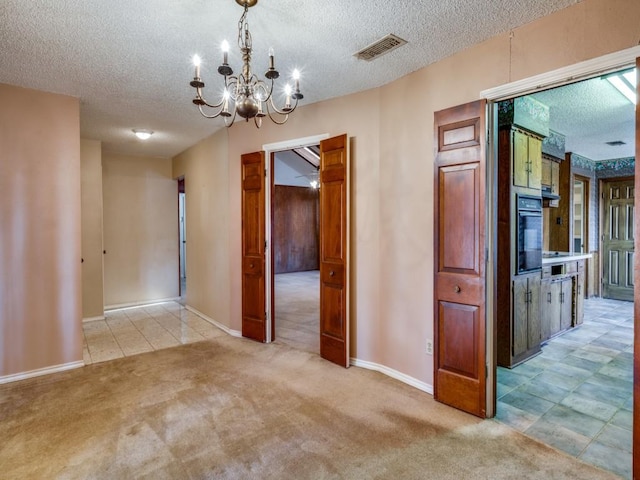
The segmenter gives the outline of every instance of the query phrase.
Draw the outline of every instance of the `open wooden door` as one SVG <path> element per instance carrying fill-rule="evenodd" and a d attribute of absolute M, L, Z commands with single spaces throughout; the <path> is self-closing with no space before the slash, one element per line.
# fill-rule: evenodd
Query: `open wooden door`
<path fill-rule="evenodd" d="M 266 340 L 265 254 L 265 152 L 260 152 L 246 154 L 241 156 L 242 190 L 242 336 L 262 342 Z"/>
<path fill-rule="evenodd" d="M 436 400 L 483 418 L 486 416 L 486 378 L 485 259 L 485 159 L 486 155 L 485 100 L 435 112 L 435 219 L 435 283 L 434 290 L 435 320 L 434 395 Z"/>
<path fill-rule="evenodd" d="M 633 401 L 633 478 L 636 479 L 640 478 L 640 299 L 640 281 L 634 283 L 634 372 Z M 636 161 L 635 164 L 635 189 L 640 191 L 640 152 L 640 108 L 636 103 L 635 136 Z M 634 277 L 640 280 L 640 255 L 634 255 Z M 635 209 L 634 223 L 635 227 L 635 232 L 640 232 L 640 216 L 638 213 L 640 209 Z M 634 237 L 634 248 L 640 252 L 640 235 L 636 234 Z M 640 57 L 636 61 L 636 79 L 640 78 Z"/>
<path fill-rule="evenodd" d="M 332 362 L 345 367 L 349 367 L 349 340 L 348 297 L 348 220 L 347 216 L 348 176 L 347 135 L 341 135 L 321 142 L 320 147 L 320 313 L 320 348 L 322 357 Z"/>

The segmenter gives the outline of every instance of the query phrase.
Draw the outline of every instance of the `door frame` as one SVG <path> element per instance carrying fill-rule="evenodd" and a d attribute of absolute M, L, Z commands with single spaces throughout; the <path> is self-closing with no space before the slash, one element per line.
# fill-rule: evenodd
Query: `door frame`
<path fill-rule="evenodd" d="M 266 338 L 265 343 L 271 343 L 275 338 L 274 291 L 275 293 L 275 286 L 273 282 L 274 275 L 272 231 L 273 186 L 274 176 L 273 154 L 277 152 L 319 144 L 323 140 L 330 138 L 330 134 L 325 133 L 311 136 L 282 141 L 263 145 L 261 150 L 265 151 L 266 166 L 265 185 L 265 211 L 266 217 L 265 221 L 267 245 L 265 262 L 266 264 L 265 277 L 266 299 Z"/>
<path fill-rule="evenodd" d="M 578 82 L 630 67 L 636 67 L 636 59 L 640 57 L 640 45 L 630 48 L 499 86 L 481 91 L 479 98 L 487 100 L 487 127 L 488 131 L 486 165 L 486 217 L 487 221 L 486 246 L 488 254 L 486 260 L 486 345 L 488 372 L 487 383 L 490 387 L 486 389 L 487 395 L 487 417 L 494 417 L 497 399 L 496 390 L 496 375 L 497 361 L 496 356 L 497 334 L 496 304 L 497 224 L 497 207 L 494 201 L 497 182 L 497 119 L 495 113 L 495 105 L 500 101 Z M 634 325 L 636 330 L 640 329 L 640 317 L 636 315 Z M 634 406 L 640 400 L 636 398 L 634 384 Z M 640 281 L 635 291 L 640 293 Z M 634 409 L 634 423 L 637 414 Z M 637 364 L 638 351 L 635 355 Z"/>

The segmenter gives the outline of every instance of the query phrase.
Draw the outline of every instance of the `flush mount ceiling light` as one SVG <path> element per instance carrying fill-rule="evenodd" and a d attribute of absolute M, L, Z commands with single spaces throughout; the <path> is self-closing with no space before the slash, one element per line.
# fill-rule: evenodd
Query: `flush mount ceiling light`
<path fill-rule="evenodd" d="M 136 129 L 132 129 L 133 133 L 137 136 L 136 137 L 142 140 L 146 140 L 149 139 L 154 132 L 150 130 Z"/>
<path fill-rule="evenodd" d="M 622 72 L 618 72 L 614 74 L 608 75 L 605 78 L 621 93 L 635 105 L 637 102 L 637 89 L 636 70 L 632 69 Z"/>
<path fill-rule="evenodd" d="M 269 48 L 269 67 L 265 75 L 267 81 L 260 80 L 251 70 L 252 40 L 247 20 L 248 9 L 257 4 L 258 0 L 234 0 L 245 9 L 238 24 L 238 45 L 242 55 L 243 63 L 241 73 L 234 76 L 232 68 L 228 65 L 228 55 L 229 45 L 225 40 L 222 45 L 223 61 L 218 68 L 218 73 L 224 77 L 224 88 L 221 99 L 216 103 L 210 103 L 205 100 L 202 94 L 205 85 L 200 76 L 201 58 L 196 55 L 193 59 L 195 67 L 195 77 L 189 84 L 196 89 L 196 95 L 193 102 L 204 117 L 209 118 L 223 117 L 227 127 L 231 127 L 237 115 L 248 121 L 254 118 L 255 125 L 260 128 L 263 117 L 268 116 L 275 124 L 283 124 L 288 120 L 289 114 L 295 110 L 299 100 L 303 98 L 299 85 L 300 74 L 298 70 L 294 70 L 292 77 L 294 82 L 294 88 L 289 83 L 284 87 L 285 99 L 283 106 L 277 108 L 274 98 L 274 84 L 280 73 L 275 69 L 274 50 Z M 210 109 L 205 113 L 205 106 Z"/>

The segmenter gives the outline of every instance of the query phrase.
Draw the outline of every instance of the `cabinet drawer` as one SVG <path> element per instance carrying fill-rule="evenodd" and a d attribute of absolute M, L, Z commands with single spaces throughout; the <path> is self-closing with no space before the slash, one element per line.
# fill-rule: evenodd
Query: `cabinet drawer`
<path fill-rule="evenodd" d="M 546 267 L 543 267 L 542 270 L 542 279 L 546 279 L 551 277 L 552 270 L 550 266 Z"/>
<path fill-rule="evenodd" d="M 578 267 L 577 266 L 578 262 L 572 261 L 574 262 L 567 262 L 566 265 L 566 273 L 575 273 L 578 271 Z"/>

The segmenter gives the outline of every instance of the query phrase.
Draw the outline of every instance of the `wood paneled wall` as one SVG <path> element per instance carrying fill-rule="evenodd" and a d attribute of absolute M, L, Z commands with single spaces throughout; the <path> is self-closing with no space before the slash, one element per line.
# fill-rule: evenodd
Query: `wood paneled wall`
<path fill-rule="evenodd" d="M 276 185 L 274 190 L 273 203 L 273 239 L 274 265 L 275 273 L 284 273 L 300 271 L 315 270 L 319 268 L 319 224 L 319 191 L 308 187 L 300 187 Z"/>

